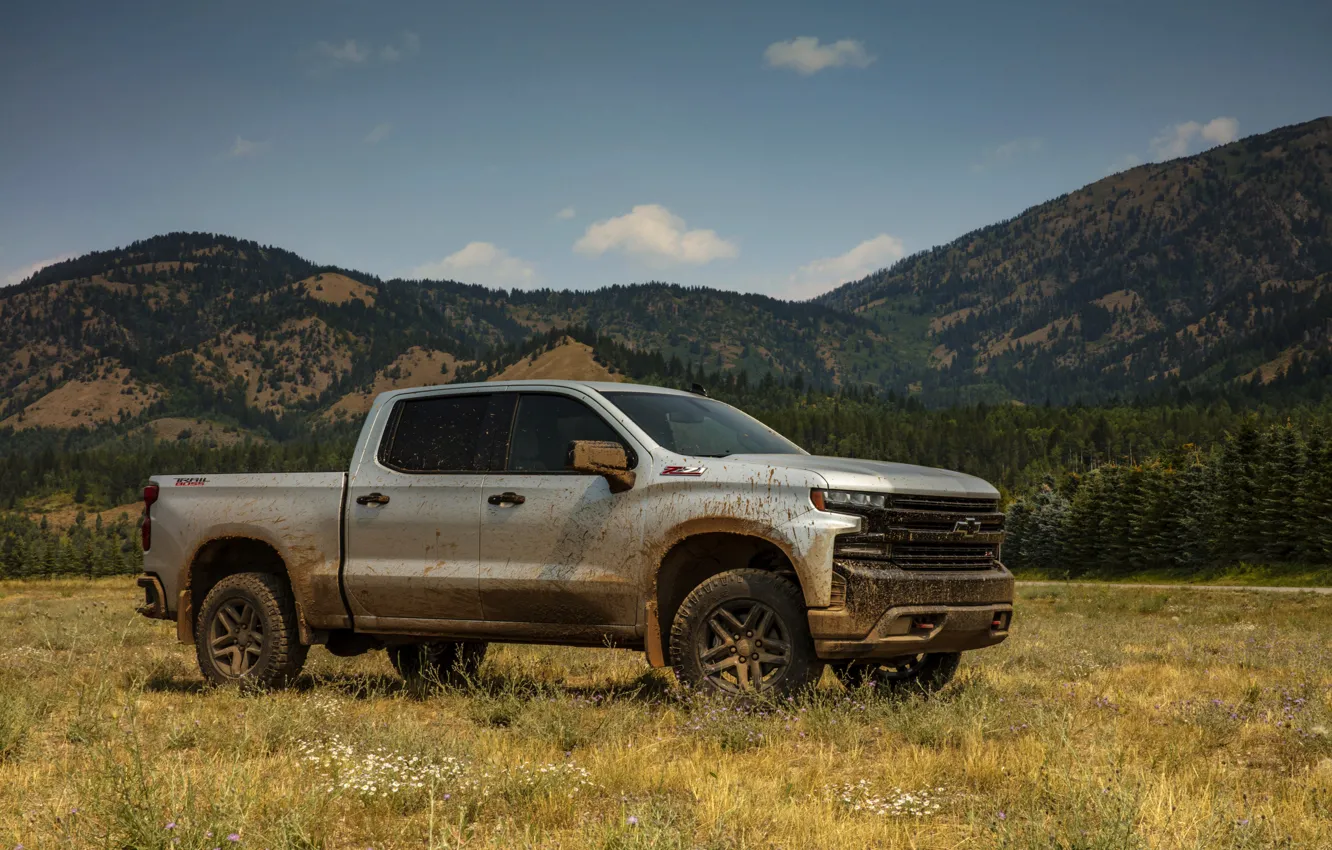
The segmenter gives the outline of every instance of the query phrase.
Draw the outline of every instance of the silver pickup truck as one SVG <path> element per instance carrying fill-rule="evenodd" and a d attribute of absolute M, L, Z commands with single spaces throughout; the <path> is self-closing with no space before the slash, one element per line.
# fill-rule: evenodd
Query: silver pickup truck
<path fill-rule="evenodd" d="M 143 615 L 176 621 L 179 640 L 195 645 L 200 669 L 209 681 L 279 686 L 296 677 L 312 644 L 343 657 L 383 648 L 403 677 L 471 674 L 482 661 L 488 641 L 640 648 L 653 667 L 672 666 L 683 684 L 705 690 L 787 693 L 817 681 L 826 664 L 849 684 L 933 689 L 949 681 L 963 652 L 1004 641 L 1012 615 L 1013 578 L 1000 562 L 1003 521 L 994 487 L 970 475 L 902 464 L 813 456 L 740 410 L 695 392 L 614 383 L 515 381 L 390 391 L 379 396 L 368 414 L 347 473 L 155 475 L 145 490 Z"/>

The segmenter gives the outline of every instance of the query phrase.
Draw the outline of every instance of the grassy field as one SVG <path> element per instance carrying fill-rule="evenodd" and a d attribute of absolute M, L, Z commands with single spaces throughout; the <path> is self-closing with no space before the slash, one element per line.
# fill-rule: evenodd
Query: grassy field
<path fill-rule="evenodd" d="M 1153 592 L 1130 588 L 1023 588 L 1013 637 L 1001 647 L 968 656 L 958 680 L 937 698 L 893 701 L 844 689 L 830 677 L 805 699 L 747 708 L 681 697 L 634 652 L 532 647 L 497 647 L 473 687 L 415 694 L 398 683 L 382 653 L 342 661 L 316 649 L 299 688 L 267 696 L 203 690 L 190 650 L 175 643 L 173 628 L 134 616 L 130 581 L 0 583 L 0 848 L 411 848 L 434 847 L 1127 848 L 1332 847 L 1332 598 L 1249 593 Z"/>
<path fill-rule="evenodd" d="M 1071 577 L 1075 581 L 1095 581 L 1122 584 L 1187 584 L 1250 587 L 1332 587 L 1332 567 L 1295 564 L 1260 564 L 1238 563 L 1202 569 L 1144 570 L 1121 576 L 1110 576 L 1091 574 Z M 1036 570 L 1024 570 L 1015 575 L 1020 580 L 1040 581 L 1070 579 L 1067 574 Z"/>

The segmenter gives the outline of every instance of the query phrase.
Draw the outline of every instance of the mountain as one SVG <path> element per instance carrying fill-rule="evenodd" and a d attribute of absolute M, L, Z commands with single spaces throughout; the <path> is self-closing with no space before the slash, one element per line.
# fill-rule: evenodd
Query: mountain
<path fill-rule="evenodd" d="M 1200 155 L 1122 172 L 804 303 L 656 282 L 581 292 L 509 292 L 449 281 L 391 280 L 315 263 L 278 248 L 216 234 L 175 232 L 50 266 L 0 294 L 0 430 L 115 428 L 213 434 L 206 422 L 280 438 L 310 419 L 354 418 L 384 388 L 507 375 L 645 377 L 730 372 L 806 386 L 854 386 L 913 393 L 929 405 L 968 400 L 1058 402 L 1267 385 L 1315 394 L 1332 385 L 1332 121 L 1326 118 L 1249 138 Z"/>
<path fill-rule="evenodd" d="M 1125 171 L 827 293 L 816 302 L 868 319 L 878 326 L 926 322 L 930 372 L 921 379 L 923 391 L 1002 388 L 1010 396 L 1025 400 L 1090 398 L 1129 394 L 1169 381 L 1188 386 L 1214 386 L 1237 380 L 1267 382 L 1293 366 L 1298 372 L 1316 360 L 1324 378 L 1332 324 L 1332 117 L 1257 135 L 1195 156 Z M 875 363 L 855 373 L 873 381 Z"/>
<path fill-rule="evenodd" d="M 0 295 L 0 428 L 95 427 L 153 417 L 215 415 L 270 431 L 290 415 L 364 410 L 368 394 L 395 385 L 514 374 L 549 375 L 566 368 L 600 377 L 611 373 L 575 340 L 564 340 L 560 329 L 591 328 L 622 345 L 701 368 L 770 373 L 828 386 L 837 381 L 835 349 L 849 339 L 872 344 L 878 333 L 869 322 L 825 307 L 660 283 L 612 287 L 594 292 L 507 292 L 451 282 L 390 280 L 311 263 L 287 251 L 215 234 L 173 233 L 51 266 Z M 547 345 L 566 348 L 551 366 L 519 365 L 518 355 L 539 356 L 532 342 L 553 335 Z"/>

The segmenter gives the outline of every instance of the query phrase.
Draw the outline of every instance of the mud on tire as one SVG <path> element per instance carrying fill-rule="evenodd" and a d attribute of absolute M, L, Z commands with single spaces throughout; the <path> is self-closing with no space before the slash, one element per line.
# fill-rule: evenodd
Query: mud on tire
<path fill-rule="evenodd" d="M 390 662 L 401 677 L 409 683 L 426 684 L 439 682 L 458 683 L 474 679 L 484 659 L 488 646 L 486 642 L 438 641 L 390 646 L 387 651 Z"/>
<path fill-rule="evenodd" d="M 679 682 L 699 691 L 719 693 L 756 693 L 783 697 L 817 683 L 825 665 L 815 655 L 802 593 L 795 583 L 780 575 L 760 569 L 745 568 L 724 572 L 706 579 L 686 596 L 675 616 L 670 635 L 670 658 Z"/>
<path fill-rule="evenodd" d="M 195 626 L 196 653 L 200 669 L 207 681 L 215 685 L 238 683 L 261 688 L 284 687 L 293 682 L 304 664 L 309 648 L 300 642 L 295 603 L 285 578 L 265 573 L 240 573 L 223 578 L 210 590 L 201 606 Z"/>
<path fill-rule="evenodd" d="M 830 664 L 841 681 L 850 689 L 869 685 L 882 692 L 897 694 L 918 693 L 929 694 L 944 688 L 951 680 L 960 666 L 961 652 L 923 654 L 882 661 L 838 661 Z"/>

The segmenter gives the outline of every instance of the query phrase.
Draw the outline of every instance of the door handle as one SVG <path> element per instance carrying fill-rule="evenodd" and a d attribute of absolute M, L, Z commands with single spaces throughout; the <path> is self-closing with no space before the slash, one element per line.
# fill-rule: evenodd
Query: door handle
<path fill-rule="evenodd" d="M 357 497 L 355 501 L 359 505 L 384 505 L 389 503 L 390 497 L 377 492 Z"/>
<path fill-rule="evenodd" d="M 517 505 L 525 503 L 525 497 L 510 491 L 489 496 L 487 500 L 490 505 L 498 505 L 509 504 Z"/>

